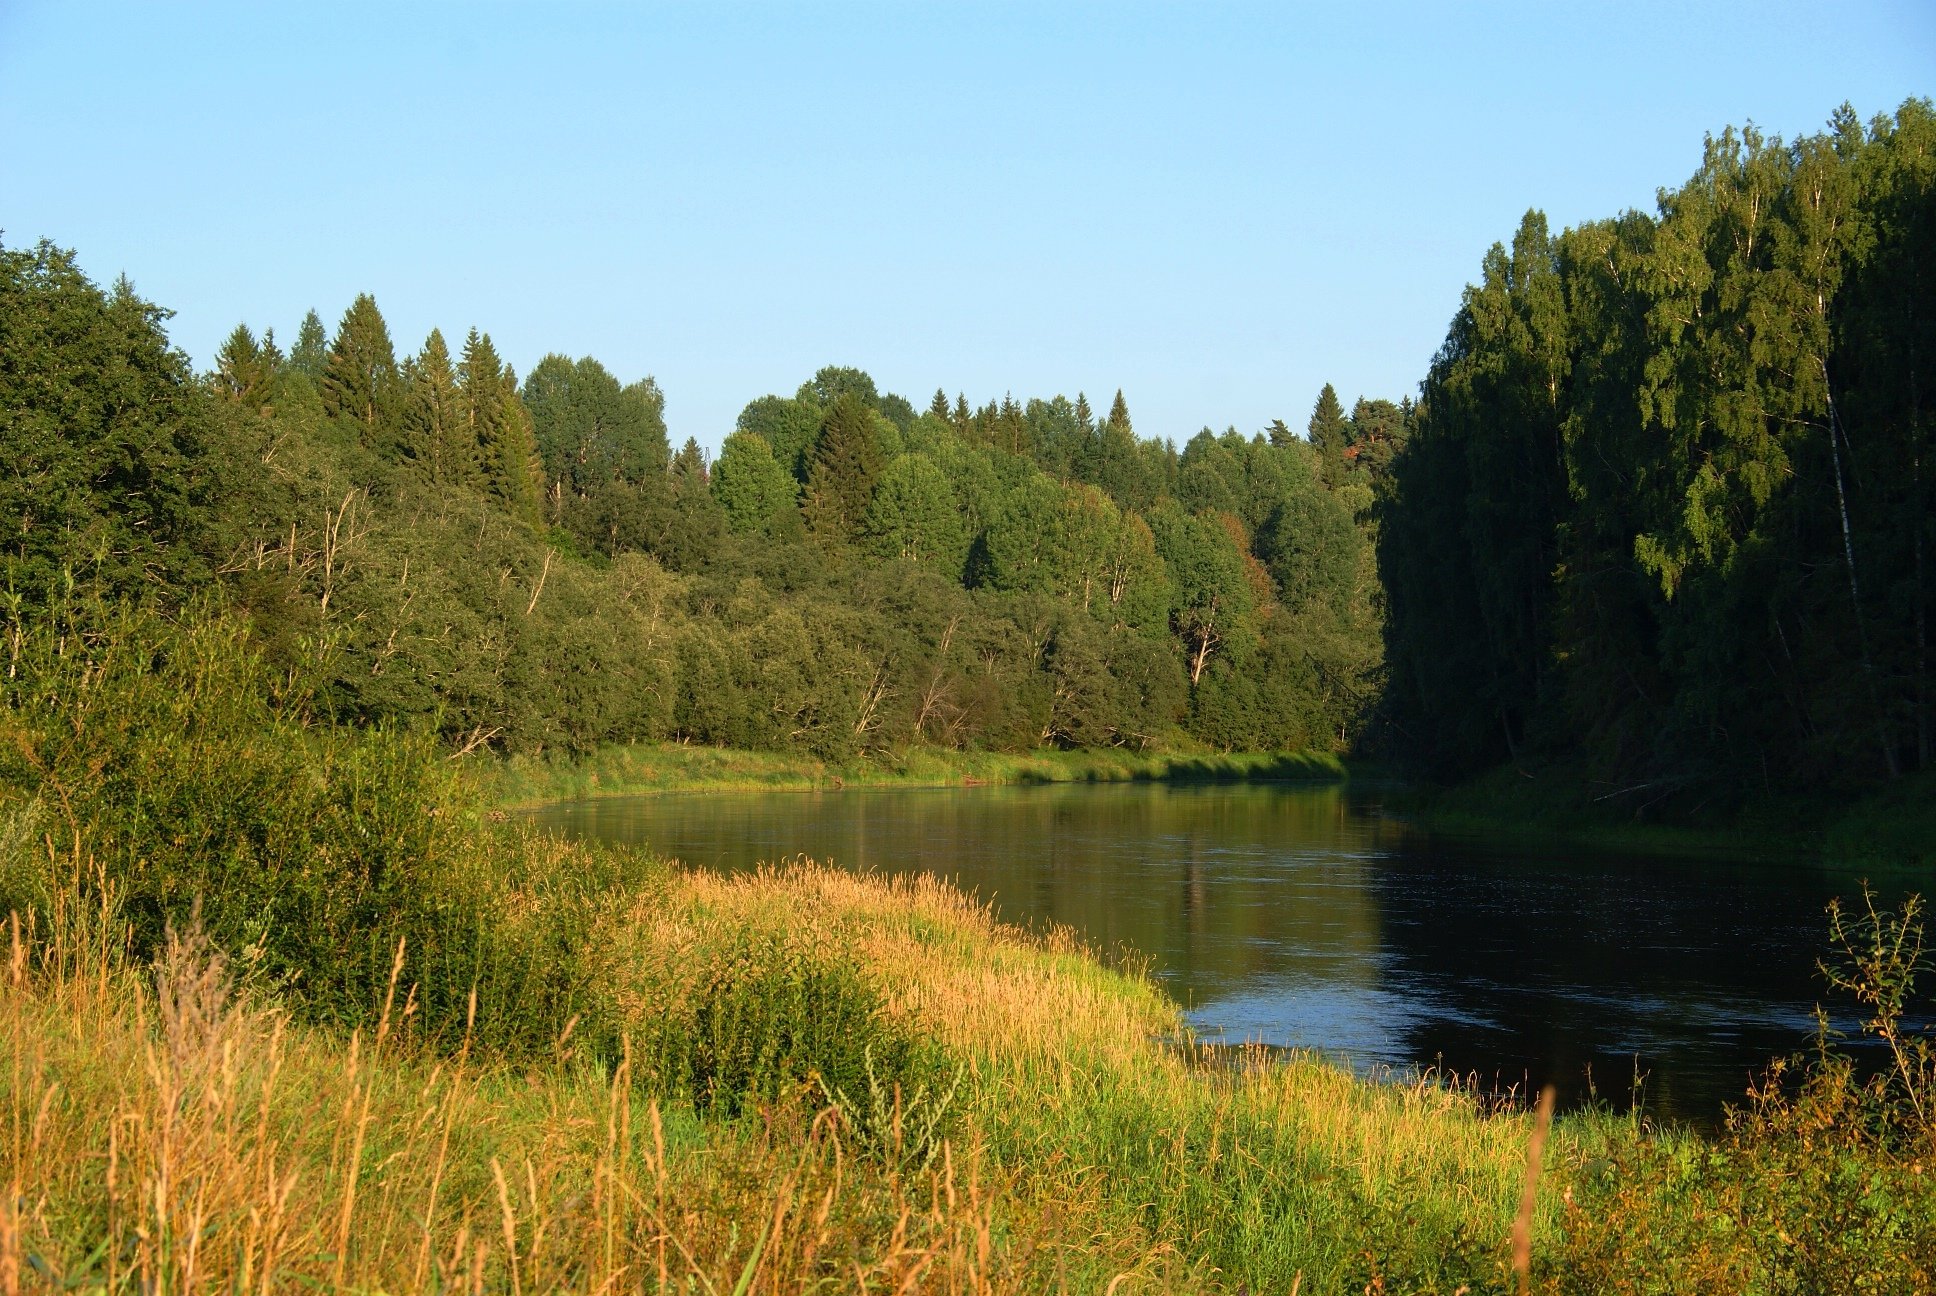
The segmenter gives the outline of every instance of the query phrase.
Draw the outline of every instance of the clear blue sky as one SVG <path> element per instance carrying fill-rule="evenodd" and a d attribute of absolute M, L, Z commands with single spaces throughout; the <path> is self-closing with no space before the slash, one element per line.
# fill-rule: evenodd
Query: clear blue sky
<path fill-rule="evenodd" d="M 595 355 L 626 380 L 653 373 L 666 391 L 672 432 L 714 447 L 751 396 L 792 389 L 823 363 L 854 364 L 923 405 L 936 387 L 988 397 L 1126 392 L 1139 432 L 1183 438 L 1205 424 L 1255 430 L 1277 416 L 1301 427 L 1323 382 L 1352 397 L 1412 393 L 1485 249 L 1536 205 L 1558 226 L 1643 206 L 1695 168 L 1704 133 L 1747 120 L 1787 137 L 1817 129 L 1845 98 L 1865 117 L 1936 90 L 1936 4 L 1919 3 L 1434 6 L 1048 5 L 111 5 L 0 0 L 0 228 L 12 247 L 46 236 L 75 249 L 98 281 L 126 270 L 143 294 L 177 311 L 171 335 L 202 366 L 238 320 L 288 338 L 311 305 L 333 326 L 357 291 L 374 292 L 403 351 L 437 325 L 450 337 L 479 324 L 522 371 L 548 351 Z"/>

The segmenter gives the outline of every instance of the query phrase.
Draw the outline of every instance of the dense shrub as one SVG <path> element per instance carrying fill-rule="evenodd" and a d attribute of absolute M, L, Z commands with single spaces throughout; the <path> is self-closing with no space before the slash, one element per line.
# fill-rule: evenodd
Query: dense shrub
<path fill-rule="evenodd" d="M 70 608 L 9 626 L 13 670 L 0 689 L 0 806 L 7 823 L 0 907 L 39 922 L 62 891 L 111 904 L 125 921 L 131 954 L 145 960 L 162 947 L 170 928 L 197 922 L 252 983 L 278 993 L 308 1018 L 356 1023 L 381 1009 L 401 950 L 417 1029 L 454 1037 L 465 1033 L 474 1013 L 487 1042 L 519 1053 L 548 1047 L 582 1003 L 572 952 L 590 894 L 620 877 L 533 877 L 533 853 L 478 828 L 456 774 L 429 734 L 382 726 L 355 731 L 315 721 L 301 688 L 266 667 L 237 620 L 201 605 L 178 617 L 137 609 Z"/>
<path fill-rule="evenodd" d="M 928 1073 L 930 1058 L 905 1029 L 885 1016 L 880 995 L 847 961 L 776 932 L 739 930 L 699 978 L 686 1015 L 668 1017 L 654 1047 L 660 1088 L 690 1097 L 698 1108 L 735 1116 L 756 1100 L 775 1100 L 795 1090 L 811 1090 L 815 1095 L 866 1093 L 871 1082 L 913 1093 Z"/>

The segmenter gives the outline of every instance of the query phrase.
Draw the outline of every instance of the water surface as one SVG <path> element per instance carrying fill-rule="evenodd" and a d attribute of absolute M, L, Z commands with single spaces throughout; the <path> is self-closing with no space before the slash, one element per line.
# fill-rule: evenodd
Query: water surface
<path fill-rule="evenodd" d="M 1500 1088 L 1554 1083 L 1575 1102 L 1590 1091 L 1623 1105 L 1639 1072 L 1647 1109 L 1667 1118 L 1711 1122 L 1770 1058 L 1806 1044 L 1819 991 L 1814 961 L 1825 951 L 1824 903 L 1853 885 L 1847 877 L 1795 864 L 1657 858 L 1430 837 L 1380 814 L 1375 795 L 1335 787 L 1121 784 L 811 793 L 661 795 L 564 804 L 538 813 L 540 821 L 569 833 L 644 844 L 694 865 L 733 870 L 802 853 L 851 869 L 940 874 L 995 904 L 1005 919 L 1067 923 L 1105 951 L 1127 947 L 1151 959 L 1153 973 L 1205 1035 L 1326 1051 L 1363 1068 L 1438 1066 Z"/>

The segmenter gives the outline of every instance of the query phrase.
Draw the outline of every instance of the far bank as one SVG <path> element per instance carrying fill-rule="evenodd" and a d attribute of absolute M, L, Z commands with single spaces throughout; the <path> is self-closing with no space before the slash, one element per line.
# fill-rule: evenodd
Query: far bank
<path fill-rule="evenodd" d="M 581 757 L 560 758 L 512 756 L 496 762 L 482 772 L 490 799 L 503 809 L 526 809 L 559 801 L 678 792 L 809 791 L 867 787 L 945 787 L 1038 783 L 1161 781 L 1174 782 L 1340 782 L 1374 774 L 1375 769 L 1328 752 L 1134 752 L 1124 749 L 1039 750 L 1017 753 L 918 748 L 844 762 L 826 762 L 804 754 L 753 751 L 680 744 L 635 744 L 607 747 Z"/>
<path fill-rule="evenodd" d="M 1832 792 L 1720 805 L 1662 787 L 1616 788 L 1568 766 L 1506 766 L 1455 785 L 1410 784 L 1388 803 L 1393 810 L 1427 830 L 1455 835 L 1478 832 L 1541 837 L 1598 849 L 1741 858 L 1817 859 L 1859 870 L 1882 873 L 1936 869 L 1936 770 L 1907 775 L 1891 783 L 1839 795 Z"/>

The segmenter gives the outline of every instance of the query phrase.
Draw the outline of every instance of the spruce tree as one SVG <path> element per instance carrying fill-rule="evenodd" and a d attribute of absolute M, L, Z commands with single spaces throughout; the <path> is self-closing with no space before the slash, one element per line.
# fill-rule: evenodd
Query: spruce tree
<path fill-rule="evenodd" d="M 824 543 L 843 543 L 854 534 L 865 514 L 881 465 L 872 407 L 857 393 L 849 392 L 837 396 L 828 408 L 814 449 L 807 487 L 807 522 Z"/>
<path fill-rule="evenodd" d="M 1075 408 L 1076 417 L 1085 432 L 1092 431 L 1094 424 L 1093 412 L 1083 392 L 1079 391 Z"/>
<path fill-rule="evenodd" d="M 1109 426 L 1127 432 L 1133 432 L 1133 425 L 1123 392 L 1119 387 L 1116 392 L 1107 420 Z"/>
<path fill-rule="evenodd" d="M 216 354 L 218 388 L 229 401 L 252 411 L 260 411 L 271 395 L 275 374 L 274 363 L 245 324 L 239 324 Z"/>
<path fill-rule="evenodd" d="M 297 339 L 288 356 L 288 367 L 290 371 L 301 375 L 320 388 L 328 356 L 328 338 L 326 328 L 317 312 L 312 308 L 305 316 L 299 328 Z"/>
<path fill-rule="evenodd" d="M 406 459 L 417 462 L 438 484 L 475 484 L 478 466 L 474 447 L 464 423 L 456 375 L 441 331 L 433 329 L 419 354 L 406 364 L 406 391 L 402 423 L 401 451 Z"/>
<path fill-rule="evenodd" d="M 936 418 L 945 422 L 950 418 L 950 405 L 943 389 L 937 388 L 931 401 L 928 412 Z"/>
<path fill-rule="evenodd" d="M 474 328 L 469 332 L 458 371 L 459 393 L 458 406 L 463 432 L 459 440 L 476 455 L 481 488 L 496 504 L 520 518 L 535 521 L 539 514 L 540 485 L 535 438 L 528 415 L 517 395 L 515 375 L 500 359 L 489 337 Z"/>
<path fill-rule="evenodd" d="M 1318 452 L 1322 471 L 1328 485 L 1339 485 L 1344 469 L 1344 451 L 1349 441 L 1349 425 L 1332 384 L 1326 383 L 1315 403 L 1307 428 L 1309 440 Z"/>
<path fill-rule="evenodd" d="M 400 382 L 391 339 L 373 296 L 360 294 L 346 313 L 329 351 L 321 381 L 325 413 L 353 421 L 365 446 L 388 459 L 397 454 L 397 411 Z"/>

